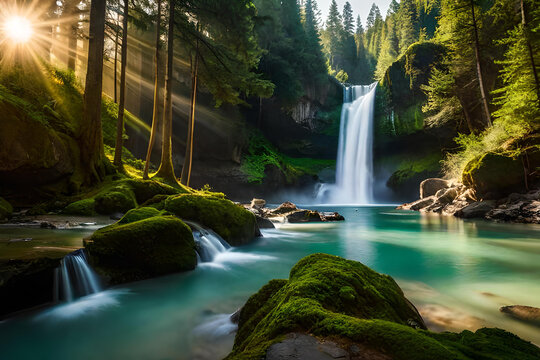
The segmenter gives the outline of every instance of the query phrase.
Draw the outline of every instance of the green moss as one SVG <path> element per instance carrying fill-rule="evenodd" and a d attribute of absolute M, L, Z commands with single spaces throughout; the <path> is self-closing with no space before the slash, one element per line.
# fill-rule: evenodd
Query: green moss
<path fill-rule="evenodd" d="M 437 334 L 417 328 L 424 327 L 422 319 L 414 307 L 404 296 L 401 290 L 391 277 L 377 273 L 360 263 L 325 254 L 314 254 L 300 260 L 292 269 L 288 280 L 273 280 L 250 298 L 242 309 L 239 320 L 239 327 L 232 352 L 226 359 L 261 359 L 270 345 L 279 341 L 289 332 L 306 332 L 321 337 L 329 337 L 362 344 L 387 355 L 393 359 L 413 360 L 420 359 L 531 359 L 540 354 L 540 350 L 534 346 L 501 330 L 483 329 L 473 333 L 451 334 L 447 333 Z M 478 357 L 471 354 L 481 354 L 483 350 L 485 355 Z"/>
<path fill-rule="evenodd" d="M 158 210 L 164 210 L 165 206 L 165 202 L 169 195 L 159 194 L 157 195 L 140 205 L 143 207 L 152 207 Z"/>
<path fill-rule="evenodd" d="M 110 190 L 105 192 L 101 193 L 95 197 L 95 209 L 97 213 L 107 215 L 112 214 L 118 212 L 123 213 L 137 206 L 137 202 L 133 193 L 129 188 L 121 186 L 117 186 Z"/>
<path fill-rule="evenodd" d="M 10 217 L 13 211 L 13 207 L 12 206 L 8 201 L 1 197 L 0 198 L 0 220 L 2 220 Z"/>
<path fill-rule="evenodd" d="M 248 177 L 249 182 L 260 184 L 265 180 L 267 170 L 274 166 L 278 171 L 282 173 L 287 183 L 292 184 L 300 177 L 304 175 L 308 175 L 313 176 L 323 169 L 328 167 L 335 166 L 335 160 L 307 158 L 295 158 L 283 155 L 260 133 L 254 132 L 250 135 L 248 149 L 244 155 L 242 161 L 241 169 Z"/>
<path fill-rule="evenodd" d="M 62 213 L 66 214 L 71 215 L 90 216 L 95 215 L 94 204 L 95 202 L 93 198 L 89 198 L 87 199 L 83 199 L 72 203 L 67 206 L 63 209 Z"/>
<path fill-rule="evenodd" d="M 182 218 L 188 220 L 192 220 L 210 228 L 220 235 L 224 239 L 232 245 L 240 245 L 250 242 L 255 236 L 256 228 L 256 220 L 254 215 L 242 207 L 233 203 L 229 200 L 212 196 L 193 195 L 192 194 L 173 196 L 167 199 L 165 203 L 165 210 Z"/>
<path fill-rule="evenodd" d="M 488 153 L 475 158 L 466 165 L 462 175 L 462 180 L 463 184 L 474 189 L 479 198 L 483 198 L 490 195 L 499 196 L 503 196 L 513 192 L 522 192 L 526 191 L 525 182 L 522 163 L 520 158 L 515 158 L 509 155 L 493 153 Z"/>
<path fill-rule="evenodd" d="M 410 180 L 424 179 L 428 177 L 432 174 L 437 174 L 440 170 L 440 163 L 442 159 L 442 154 L 439 152 L 434 152 L 425 156 L 417 155 L 416 159 L 411 156 L 404 158 L 398 156 L 394 159 L 388 158 L 384 161 L 389 162 L 395 161 L 398 162 L 396 170 L 390 177 L 387 183 L 390 188 L 397 188 Z"/>
<path fill-rule="evenodd" d="M 88 251 L 92 263 L 98 271 L 109 279 L 111 283 L 118 283 L 143 279 L 171 273 L 194 269 L 197 263 L 194 240 L 190 228 L 179 219 L 171 216 L 156 216 L 126 224 L 117 223 L 98 230 L 92 235 L 91 239 L 85 242 L 85 247 Z"/>
<path fill-rule="evenodd" d="M 118 222 L 118 224 L 123 224 L 135 222 L 141 220 L 152 217 L 161 215 L 160 211 L 152 207 L 139 207 L 141 208 L 133 209 L 129 210 Z"/>

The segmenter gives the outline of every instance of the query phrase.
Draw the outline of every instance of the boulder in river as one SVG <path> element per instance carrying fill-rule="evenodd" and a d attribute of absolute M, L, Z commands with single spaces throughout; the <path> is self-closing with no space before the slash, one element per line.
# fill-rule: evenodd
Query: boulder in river
<path fill-rule="evenodd" d="M 531 323 L 535 325 L 540 326 L 540 308 L 530 306 L 518 305 L 513 305 L 509 306 L 504 306 L 500 308 L 500 311 L 512 317 L 522 321 Z"/>
<path fill-rule="evenodd" d="M 420 198 L 423 199 L 435 195 L 439 190 L 449 188 L 449 181 L 443 179 L 437 178 L 431 178 L 425 180 L 421 182 L 420 187 Z"/>
<path fill-rule="evenodd" d="M 455 216 L 463 218 L 482 218 L 488 213 L 496 206 L 495 201 L 491 200 L 487 200 L 485 201 L 481 201 L 475 202 L 471 204 L 456 212 Z"/>
<path fill-rule="evenodd" d="M 91 263 L 98 272 L 108 278 L 109 282 L 114 284 L 144 279 L 181 271 L 194 269 L 197 263 L 195 244 L 191 229 L 178 218 L 171 216 L 154 216 L 148 218 L 124 224 L 118 223 L 97 230 L 90 239 L 84 241 L 85 248 L 88 252 Z"/>
<path fill-rule="evenodd" d="M 465 331 L 458 334 L 449 332 L 439 333 L 427 331 L 423 319 L 413 305 L 405 298 L 401 289 L 390 276 L 377 273 L 360 263 L 325 254 L 313 254 L 302 259 L 292 268 L 288 279 L 272 280 L 251 297 L 241 309 L 238 322 L 238 328 L 233 349 L 226 359 L 281 359 L 374 359 L 381 360 L 394 359 L 437 360 L 475 359 L 479 353 L 484 358 L 533 360 L 540 358 L 540 348 L 512 334 L 500 329 L 480 329 L 475 332 Z"/>

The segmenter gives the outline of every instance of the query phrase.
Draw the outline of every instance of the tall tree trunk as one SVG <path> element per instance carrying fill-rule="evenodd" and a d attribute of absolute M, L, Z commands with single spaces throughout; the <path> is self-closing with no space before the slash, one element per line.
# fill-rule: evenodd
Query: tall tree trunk
<path fill-rule="evenodd" d="M 154 96 L 152 126 L 151 129 L 149 142 L 143 174 L 143 179 L 149 179 L 148 174 L 150 162 L 151 155 L 155 140 L 155 135 L 158 123 L 159 105 L 159 78 L 160 74 L 159 70 L 160 48 L 160 33 L 161 11 L 161 0 L 157 0 L 157 5 L 158 9 L 156 23 L 155 55 L 155 70 L 154 68 L 155 76 Z"/>
<path fill-rule="evenodd" d="M 118 58 L 117 60 L 118 55 L 119 31 L 119 27 L 117 26 L 115 33 L 115 41 L 114 62 L 114 72 L 113 76 L 114 90 L 114 102 L 118 104 L 117 90 L 118 86 L 117 75 L 117 70 Z"/>
<path fill-rule="evenodd" d="M 128 0 L 124 0 L 122 31 L 121 65 L 120 86 L 120 95 L 118 111 L 117 128 L 116 141 L 115 146 L 114 165 L 118 167 L 122 167 L 122 158 L 123 138 L 124 120 L 126 77 L 127 59 L 128 43 L 128 18 L 129 4 Z"/>
<path fill-rule="evenodd" d="M 478 31 L 476 19 L 475 14 L 474 4 L 474 0 L 470 0 L 472 17 L 474 33 L 474 48 L 475 52 L 477 73 L 482 103 L 487 125 L 489 127 L 492 125 L 488 102 L 484 86 L 481 64 L 480 59 L 480 51 Z"/>
<path fill-rule="evenodd" d="M 532 46 L 530 39 L 530 34 L 527 21 L 525 5 L 524 0 L 520 0 L 521 15 L 522 19 L 522 24 L 526 42 L 527 44 L 529 56 L 532 68 L 533 75 L 535 80 L 537 99 L 540 105 L 540 83 L 536 67 L 534 58 L 534 54 Z"/>
<path fill-rule="evenodd" d="M 91 0 L 90 16 L 88 58 L 84 97 L 83 102 L 83 116 L 78 139 L 80 147 L 81 162 L 83 167 L 84 173 L 83 183 L 90 184 L 95 181 L 100 181 L 104 174 L 104 167 L 103 160 L 104 154 L 101 122 L 102 80 L 104 40 L 105 18 L 106 0 Z"/>
<path fill-rule="evenodd" d="M 174 172 L 174 168 L 172 162 L 172 92 L 173 70 L 173 50 L 174 28 L 174 14 L 175 0 L 170 0 L 169 7 L 168 36 L 167 43 L 167 72 L 165 90 L 165 104 L 163 120 L 162 156 L 160 166 L 155 176 L 159 177 L 169 183 L 178 183 Z"/>
<path fill-rule="evenodd" d="M 69 32 L 68 37 L 69 35 L 68 42 L 68 61 L 67 63 L 68 69 L 75 71 L 76 70 L 77 50 L 78 23 L 79 22 L 75 19 L 69 23 L 67 29 Z M 75 17 L 77 8 L 75 8 L 70 10 L 70 16 L 74 18 Z"/>
<path fill-rule="evenodd" d="M 190 112 L 190 116 L 188 124 L 187 138 L 186 145 L 186 151 L 182 170 L 181 179 L 181 183 L 189 187 L 191 173 L 193 152 L 194 134 L 195 111 L 196 105 L 197 86 L 198 80 L 199 47 L 199 43 L 197 39 L 195 57 L 192 73 L 192 88 L 191 95 Z"/>

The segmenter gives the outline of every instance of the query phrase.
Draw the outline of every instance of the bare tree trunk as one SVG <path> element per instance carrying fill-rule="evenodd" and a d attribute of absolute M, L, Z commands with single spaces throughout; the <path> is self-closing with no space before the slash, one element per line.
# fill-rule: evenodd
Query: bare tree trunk
<path fill-rule="evenodd" d="M 160 55 L 159 57 L 160 45 L 160 33 L 161 11 L 161 0 L 157 0 L 157 5 L 158 9 L 156 23 L 155 62 L 155 79 L 154 94 L 153 113 L 152 124 L 146 158 L 144 170 L 143 175 L 143 179 L 149 179 L 148 174 L 150 162 L 151 155 L 155 140 L 155 135 L 158 123 L 159 105 L 159 78 L 160 74 L 159 69 L 159 63 Z"/>
<path fill-rule="evenodd" d="M 120 95 L 118 111 L 117 129 L 114 160 L 114 165 L 118 167 L 122 167 L 122 157 L 123 139 L 124 121 L 125 99 L 126 77 L 127 60 L 128 42 L 128 18 L 129 4 L 128 0 L 124 0 L 124 6 L 122 30 L 121 66 L 120 85 Z"/>
<path fill-rule="evenodd" d="M 522 23 L 524 33 L 528 49 L 529 56 L 531 63 L 533 75 L 535 80 L 537 99 L 540 105 L 540 83 L 534 59 L 534 54 L 532 46 L 530 39 L 530 34 L 527 21 L 525 5 L 524 0 L 520 0 Z"/>
<path fill-rule="evenodd" d="M 76 19 L 71 21 L 67 28 L 69 32 L 68 45 L 68 61 L 67 63 L 68 69 L 75 71 L 76 70 L 77 52 L 77 46 L 78 26 L 78 22 Z M 69 16 L 74 17 L 77 9 L 71 9 Z"/>
<path fill-rule="evenodd" d="M 480 60 L 480 56 L 479 41 L 477 25 L 475 14 L 474 4 L 474 0 L 470 0 L 472 17 L 474 33 L 474 47 L 476 59 L 476 65 L 480 91 L 483 108 L 486 119 L 487 126 L 489 127 L 492 125 L 490 112 L 484 85 Z"/>
<path fill-rule="evenodd" d="M 259 107 L 258 120 L 258 124 L 257 124 L 259 129 L 263 128 L 262 127 L 263 109 L 263 100 L 262 96 L 259 96 Z"/>
<path fill-rule="evenodd" d="M 119 33 L 119 29 L 117 26 L 115 33 L 115 41 L 114 62 L 114 72 L 113 76 L 114 88 L 114 102 L 118 104 L 117 94 L 117 90 L 118 86 L 117 81 L 117 70 L 118 58 L 117 60 L 118 52 L 118 47 Z"/>
<path fill-rule="evenodd" d="M 102 82 L 104 41 L 105 18 L 106 0 L 92 0 L 91 4 L 90 13 L 89 41 L 87 70 L 83 103 L 83 116 L 78 139 L 80 147 L 81 162 L 85 173 L 83 183 L 90 184 L 95 181 L 100 181 L 104 175 L 104 168 L 103 159 L 104 155 L 101 120 Z"/>
<path fill-rule="evenodd" d="M 167 72 L 165 90 L 165 107 L 163 121 L 162 153 L 160 166 L 155 176 L 159 177 L 170 183 L 178 183 L 174 172 L 174 168 L 172 162 L 172 92 L 173 70 L 173 58 L 174 20 L 174 16 L 175 0 L 170 0 L 169 7 L 167 58 Z"/>
<path fill-rule="evenodd" d="M 187 139 L 186 144 L 186 150 L 182 172 L 181 179 L 181 183 L 187 186 L 189 186 L 192 164 L 194 136 L 195 111 L 196 103 L 197 87 L 198 79 L 199 47 L 199 43 L 197 39 L 197 41 L 194 64 L 192 72 L 192 89 L 191 93 L 190 116 L 188 123 Z"/>

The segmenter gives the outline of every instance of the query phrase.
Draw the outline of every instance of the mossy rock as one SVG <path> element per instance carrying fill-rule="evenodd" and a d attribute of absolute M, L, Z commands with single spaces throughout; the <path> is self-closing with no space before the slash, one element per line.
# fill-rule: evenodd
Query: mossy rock
<path fill-rule="evenodd" d="M 0 220 L 2 220 L 8 218 L 12 215 L 13 209 L 12 205 L 6 200 L 5 199 L 0 197 Z"/>
<path fill-rule="evenodd" d="M 161 215 L 161 211 L 158 210 L 152 207 L 139 207 L 141 208 L 133 209 L 129 210 L 118 222 L 118 224 L 125 224 L 134 222 L 138 221 L 152 217 Z"/>
<path fill-rule="evenodd" d="M 165 210 L 183 219 L 195 221 L 205 226 L 210 228 L 217 233 L 230 244 L 234 246 L 245 244 L 253 240 L 258 230 L 255 215 L 240 206 L 235 204 L 229 200 L 212 196 L 194 195 L 179 195 L 168 198 L 165 203 Z"/>
<path fill-rule="evenodd" d="M 157 195 L 156 195 L 150 199 L 141 204 L 142 207 L 152 207 L 158 210 L 164 210 L 165 206 L 165 202 L 169 197 L 169 195 L 159 194 Z"/>
<path fill-rule="evenodd" d="M 151 199 L 157 195 L 172 195 L 181 193 L 185 193 L 189 192 L 187 188 L 182 187 L 176 188 L 166 184 L 157 181 L 151 180 L 132 179 L 128 179 L 121 182 L 131 188 L 135 196 L 138 203 L 141 204 Z"/>
<path fill-rule="evenodd" d="M 525 183 L 524 172 L 521 158 L 502 154 L 492 153 L 487 153 L 474 159 L 467 164 L 462 175 L 462 181 L 465 186 L 473 188 L 478 198 L 484 199 L 502 197 L 513 192 L 526 192 Z"/>
<path fill-rule="evenodd" d="M 116 223 L 96 231 L 89 240 L 84 241 L 91 262 L 96 270 L 107 278 L 111 284 L 114 284 L 144 279 L 172 273 L 194 269 L 197 263 L 195 244 L 190 228 L 178 218 L 171 216 L 156 216 L 125 224 Z"/>
<path fill-rule="evenodd" d="M 460 334 L 445 333 L 439 334 L 428 332 L 420 315 L 391 277 L 377 273 L 360 263 L 325 254 L 314 254 L 300 260 L 291 270 L 289 280 L 272 280 L 249 299 L 240 312 L 239 325 L 232 353 L 225 359 L 261 359 L 272 344 L 279 342 L 289 333 L 309 333 L 320 338 L 329 338 L 338 343 L 355 343 L 384 354 L 393 359 L 413 360 L 422 359 L 534 359 L 540 355 L 540 349 L 502 330 L 494 329 L 482 329 L 474 333 L 466 331 Z"/>
<path fill-rule="evenodd" d="M 95 203 L 94 207 L 96 212 L 100 214 L 107 215 L 120 212 L 120 213 L 124 213 L 131 209 L 135 208 L 137 204 L 134 193 L 129 188 L 122 186 L 118 186 L 99 194 L 95 198 Z"/>
<path fill-rule="evenodd" d="M 87 199 L 83 199 L 72 203 L 68 205 L 63 209 L 62 213 L 69 215 L 90 216 L 95 215 L 95 209 L 94 211 L 95 201 L 92 197 Z"/>

